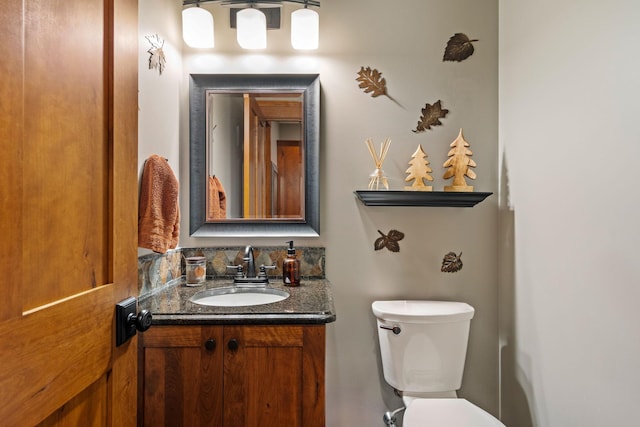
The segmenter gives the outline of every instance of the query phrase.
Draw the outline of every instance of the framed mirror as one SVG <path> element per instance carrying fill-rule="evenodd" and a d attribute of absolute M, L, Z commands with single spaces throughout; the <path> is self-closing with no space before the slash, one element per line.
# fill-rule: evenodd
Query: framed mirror
<path fill-rule="evenodd" d="M 191 74 L 190 79 L 189 104 L 190 157 L 189 230 L 191 237 L 229 236 L 234 237 L 314 237 L 319 235 L 319 76 L 315 74 Z"/>

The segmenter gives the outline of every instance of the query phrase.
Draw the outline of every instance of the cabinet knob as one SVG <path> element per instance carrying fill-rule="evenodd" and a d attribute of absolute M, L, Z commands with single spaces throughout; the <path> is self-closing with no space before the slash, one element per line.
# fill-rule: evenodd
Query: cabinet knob
<path fill-rule="evenodd" d="M 236 351 L 239 347 L 239 343 L 237 339 L 230 339 L 228 342 L 228 349 L 232 351 Z"/>
<path fill-rule="evenodd" d="M 210 351 L 211 351 L 215 350 L 216 346 L 216 342 L 215 339 L 209 338 L 211 339 L 206 340 L 205 344 L 205 348 Z"/>

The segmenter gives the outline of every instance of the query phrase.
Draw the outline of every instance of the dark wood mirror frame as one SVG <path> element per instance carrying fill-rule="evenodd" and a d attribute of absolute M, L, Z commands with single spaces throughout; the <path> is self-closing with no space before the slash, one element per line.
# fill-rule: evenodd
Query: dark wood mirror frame
<path fill-rule="evenodd" d="M 319 74 L 190 74 L 189 102 L 190 114 L 189 122 L 190 146 L 189 232 L 191 237 L 217 237 L 221 236 L 234 237 L 319 237 L 319 155 L 320 87 Z M 210 90 L 225 92 L 246 92 L 276 93 L 286 91 L 299 91 L 303 93 L 303 114 L 305 187 L 304 218 L 288 220 L 276 219 L 229 219 L 222 221 L 206 222 L 207 160 L 206 145 L 206 93 Z"/>

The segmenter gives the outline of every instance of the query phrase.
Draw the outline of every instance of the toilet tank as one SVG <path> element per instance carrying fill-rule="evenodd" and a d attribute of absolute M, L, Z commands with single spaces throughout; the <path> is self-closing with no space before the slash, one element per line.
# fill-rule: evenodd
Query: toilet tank
<path fill-rule="evenodd" d="M 372 304 L 372 310 L 377 319 L 377 326 L 384 377 L 387 383 L 403 393 L 434 393 L 455 391 L 461 387 L 468 340 L 470 321 L 474 314 L 474 308 L 463 302 L 403 300 L 377 301 Z"/>

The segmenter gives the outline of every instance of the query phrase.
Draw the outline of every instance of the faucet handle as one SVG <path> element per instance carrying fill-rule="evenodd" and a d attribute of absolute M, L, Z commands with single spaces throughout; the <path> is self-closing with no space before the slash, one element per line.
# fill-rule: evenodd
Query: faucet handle
<path fill-rule="evenodd" d="M 235 277 L 243 277 L 243 266 L 241 265 L 229 265 L 225 267 L 229 270 L 230 269 L 235 269 L 236 273 L 235 272 Z"/>
<path fill-rule="evenodd" d="M 267 266 L 263 265 L 260 265 L 259 269 L 259 273 L 258 277 L 266 277 L 267 275 L 266 270 L 272 270 L 276 268 L 276 266 L 274 265 Z"/>

